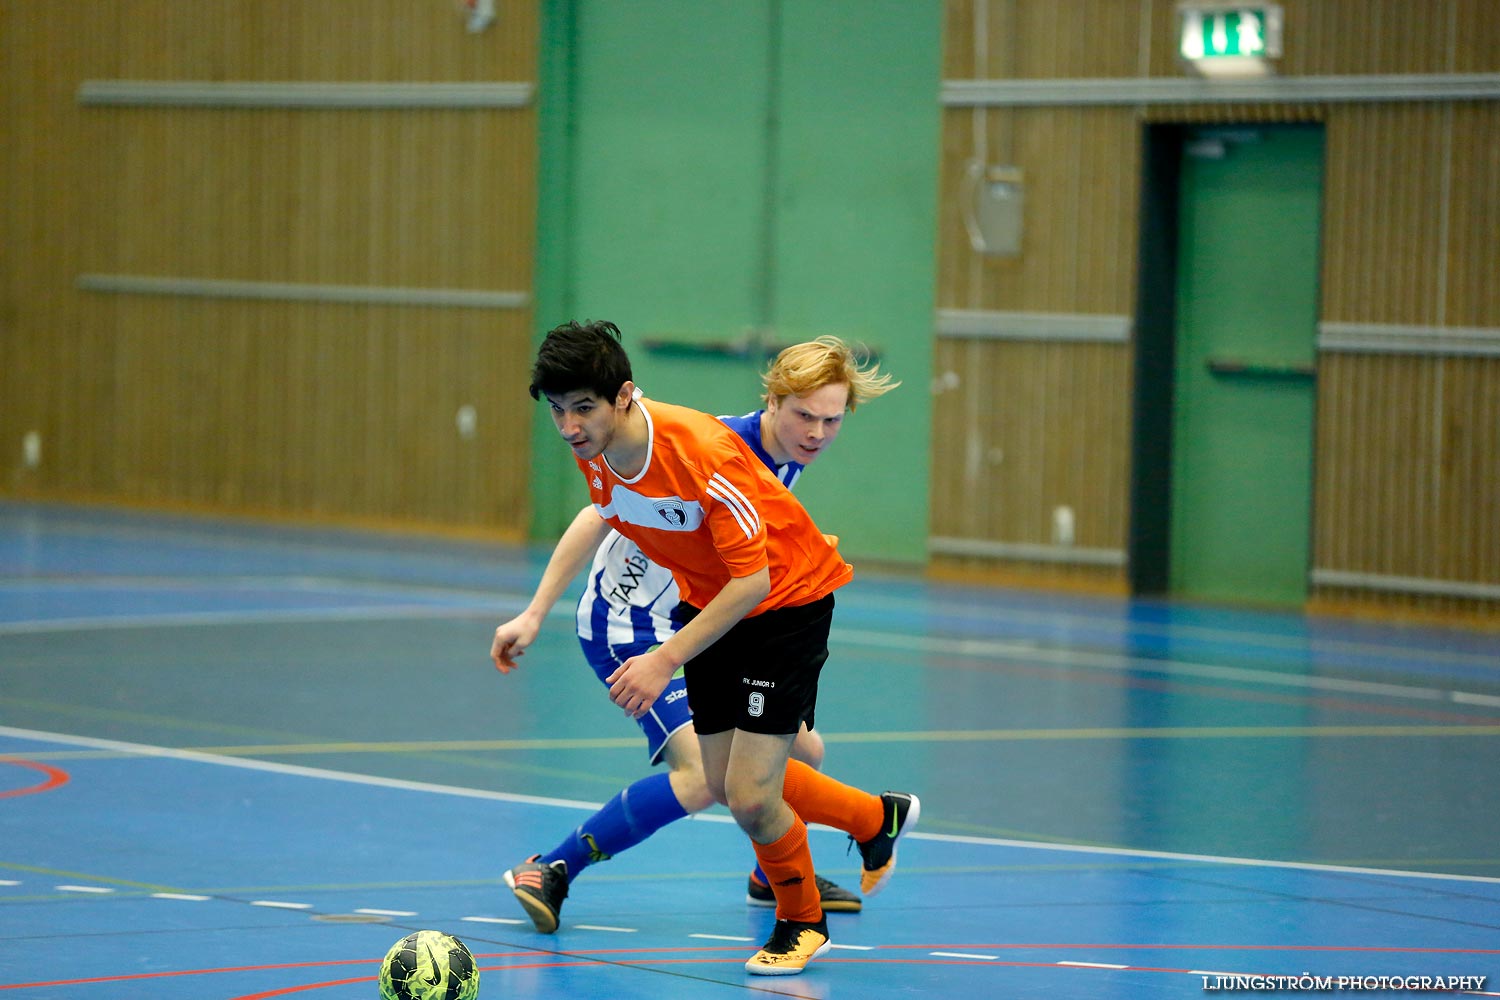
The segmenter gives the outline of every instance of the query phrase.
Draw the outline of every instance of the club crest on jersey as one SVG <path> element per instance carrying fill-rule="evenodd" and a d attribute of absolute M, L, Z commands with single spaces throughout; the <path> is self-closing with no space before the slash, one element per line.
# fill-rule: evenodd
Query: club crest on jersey
<path fill-rule="evenodd" d="M 592 480 L 592 487 L 595 489 L 602 489 L 602 479 L 597 475 L 595 475 Z"/>
<path fill-rule="evenodd" d="M 685 526 L 687 518 L 684 506 L 681 500 L 674 498 L 655 501 L 654 507 L 663 519 L 672 527 L 679 528 Z"/>
<path fill-rule="evenodd" d="M 600 517 L 607 520 L 612 519 L 658 531 L 680 532 L 697 530 L 704 522 L 705 512 L 701 501 L 677 496 L 654 496 L 638 493 L 617 481 L 611 481 L 607 503 L 594 505 Z"/>

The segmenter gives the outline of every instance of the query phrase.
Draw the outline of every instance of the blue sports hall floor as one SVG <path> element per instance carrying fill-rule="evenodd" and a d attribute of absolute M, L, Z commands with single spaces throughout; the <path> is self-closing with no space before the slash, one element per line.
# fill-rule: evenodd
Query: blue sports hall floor
<path fill-rule="evenodd" d="M 860 914 L 830 914 L 834 950 L 796 978 L 749 978 L 742 964 L 767 933 L 772 913 L 744 905 L 750 850 L 721 809 L 683 823 L 577 879 L 557 935 L 537 935 L 501 882 L 502 870 L 551 844 L 647 766 L 636 728 L 607 700 L 578 654 L 564 605 L 517 673 L 502 677 L 487 660 L 493 627 L 523 606 L 547 556 L 545 550 L 81 507 L 0 503 L 0 993 L 55 1000 L 374 998 L 380 956 L 410 929 L 440 928 L 465 940 L 482 968 L 481 998 L 695 998 L 767 993 L 795 997 L 1199 997 L 1253 977 L 1466 978 L 1472 994 L 1500 996 L 1500 634 L 960 586 L 867 572 L 841 592 L 818 712 L 830 773 L 871 790 L 908 789 L 923 797 L 921 825 L 902 845 L 896 877 Z M 854 884 L 859 859 L 840 834 L 813 829 L 819 873 Z"/>

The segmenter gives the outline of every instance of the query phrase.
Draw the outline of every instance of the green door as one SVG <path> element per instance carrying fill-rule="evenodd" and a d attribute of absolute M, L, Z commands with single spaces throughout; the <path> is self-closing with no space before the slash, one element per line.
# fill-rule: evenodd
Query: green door
<path fill-rule="evenodd" d="M 1184 142 L 1180 187 L 1171 483 L 1170 591 L 1185 598 L 1294 605 L 1306 599 L 1309 550 L 1323 134 L 1318 126 L 1196 129 Z"/>

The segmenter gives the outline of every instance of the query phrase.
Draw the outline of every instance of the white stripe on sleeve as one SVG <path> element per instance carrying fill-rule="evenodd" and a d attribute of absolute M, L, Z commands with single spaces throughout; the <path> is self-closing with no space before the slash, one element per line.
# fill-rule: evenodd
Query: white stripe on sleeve
<path fill-rule="evenodd" d="M 747 522 L 745 514 L 734 499 L 725 495 L 715 485 L 709 485 L 704 491 L 710 496 L 724 504 L 731 513 L 748 538 L 753 538 L 755 534 L 755 529 L 753 525 Z"/>
<path fill-rule="evenodd" d="M 760 520 L 758 514 L 753 505 L 738 488 L 716 471 L 711 477 L 710 484 L 718 487 L 725 501 L 743 512 L 753 527 L 752 533 L 760 529 Z"/>

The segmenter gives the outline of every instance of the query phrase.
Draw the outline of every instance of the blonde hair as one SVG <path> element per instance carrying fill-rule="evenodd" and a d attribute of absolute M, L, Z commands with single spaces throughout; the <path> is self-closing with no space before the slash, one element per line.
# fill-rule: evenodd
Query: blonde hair
<path fill-rule="evenodd" d="M 803 396 L 830 384 L 845 384 L 849 387 L 848 408 L 852 413 L 858 404 L 882 395 L 902 384 L 879 370 L 878 363 L 870 363 L 839 337 L 825 335 L 784 349 L 776 357 L 761 378 L 766 391 L 766 401 L 779 400 L 789 395 Z"/>

